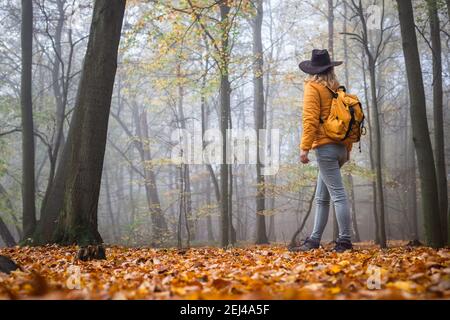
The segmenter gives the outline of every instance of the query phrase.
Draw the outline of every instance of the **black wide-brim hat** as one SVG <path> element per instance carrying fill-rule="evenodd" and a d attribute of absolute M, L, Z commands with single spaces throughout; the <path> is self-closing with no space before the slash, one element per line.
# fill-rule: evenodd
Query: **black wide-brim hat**
<path fill-rule="evenodd" d="M 313 49 L 311 57 L 311 60 L 302 61 L 299 65 L 299 67 L 303 72 L 314 75 L 315 74 L 319 74 L 327 72 L 330 69 L 334 67 L 342 64 L 342 61 L 331 61 L 328 51 L 325 49 L 321 50 L 317 49 Z"/>

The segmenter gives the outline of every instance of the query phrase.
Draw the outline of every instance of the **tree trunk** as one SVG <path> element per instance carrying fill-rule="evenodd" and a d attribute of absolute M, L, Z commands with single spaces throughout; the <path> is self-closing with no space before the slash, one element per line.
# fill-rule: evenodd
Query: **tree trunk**
<path fill-rule="evenodd" d="M 208 125 L 208 107 L 206 101 L 205 92 L 207 81 L 207 75 L 209 68 L 209 57 L 208 44 L 205 34 L 203 39 L 206 48 L 205 52 L 204 71 L 202 76 L 201 93 L 201 123 L 202 136 L 203 138 Z M 215 241 L 213 229 L 212 218 L 209 212 L 206 217 L 207 229 L 207 233 L 208 241 L 212 243 Z M 211 165 L 207 165 L 208 170 L 214 183 L 217 201 L 220 202 L 220 190 L 213 170 Z M 211 202 L 211 183 L 208 179 L 205 181 L 206 187 L 206 201 L 209 209 Z M 206 143 L 202 138 L 203 144 L 203 150 L 206 146 Z"/>
<path fill-rule="evenodd" d="M 269 204 L 268 203 L 270 214 L 269 221 L 268 240 L 274 242 L 276 241 L 276 229 L 275 224 L 276 226 L 275 213 L 275 195 L 273 189 L 274 188 L 270 188 L 272 189 L 270 196 L 268 200 Z M 276 177 L 272 177 L 270 181 L 271 185 L 274 186 L 276 185 Z"/>
<path fill-rule="evenodd" d="M 253 72 L 254 100 L 255 128 L 257 132 L 257 136 L 258 146 L 261 141 L 259 129 L 264 129 L 264 89 L 263 78 L 264 74 L 263 67 L 263 58 L 262 35 L 261 36 L 263 17 L 263 0 L 255 0 L 254 2 L 257 12 L 252 24 L 253 30 L 253 44 L 254 68 Z M 257 155 L 256 173 L 257 177 L 256 196 L 256 244 L 265 244 L 269 242 L 267 237 L 265 217 L 265 178 L 262 172 L 262 166 L 259 151 Z"/>
<path fill-rule="evenodd" d="M 403 50 L 405 61 L 408 82 L 410 101 L 410 111 L 413 137 L 417 158 L 421 183 L 422 209 L 424 217 L 427 244 L 435 248 L 440 247 L 444 244 L 440 224 L 439 203 L 435 165 L 427 121 L 425 96 L 417 40 L 415 32 L 410 32 L 415 29 L 412 2 L 397 0 L 402 41 Z"/>
<path fill-rule="evenodd" d="M 6 246 L 11 247 L 16 245 L 16 241 L 1 217 L 0 215 L 0 236 L 5 244 Z"/>
<path fill-rule="evenodd" d="M 220 72 L 220 129 L 222 137 L 224 141 L 222 145 L 222 162 L 220 166 L 221 201 L 221 245 L 224 247 L 228 246 L 229 242 L 229 227 L 228 188 L 228 177 L 227 150 L 227 145 L 226 141 L 230 109 L 230 99 L 231 89 L 229 79 L 229 58 L 230 60 L 229 34 L 228 30 L 230 6 L 227 2 L 220 2 L 221 26 L 222 24 L 220 42 L 221 46 L 220 57 L 220 61 L 221 65 L 219 66 Z"/>
<path fill-rule="evenodd" d="M 345 86 L 348 92 L 350 91 L 349 76 L 349 65 L 348 50 L 347 29 L 348 9 L 346 0 L 343 2 L 344 10 L 343 33 L 344 33 L 343 37 L 344 57 L 344 76 Z M 354 190 L 353 178 L 350 172 L 348 176 L 350 192 L 351 203 L 352 213 L 352 219 L 354 234 L 355 241 L 357 242 L 361 241 L 358 228 L 356 216 L 356 202 Z"/>
<path fill-rule="evenodd" d="M 130 214 L 130 224 L 134 225 L 136 217 L 136 206 L 134 200 L 134 192 L 133 183 L 134 185 L 133 176 L 133 172 L 132 168 L 130 168 L 129 173 L 129 210 L 131 211 Z"/>
<path fill-rule="evenodd" d="M 356 201 L 355 197 L 354 188 L 353 178 L 351 174 L 348 174 L 347 176 L 349 188 L 350 190 L 350 197 L 352 216 L 352 222 L 354 235 L 354 239 L 356 242 L 360 242 L 361 240 L 358 227 L 357 220 L 356 207 L 355 205 Z"/>
<path fill-rule="evenodd" d="M 328 0 L 328 12 L 327 16 L 328 26 L 328 49 L 330 56 L 331 59 L 335 58 L 334 57 L 334 9 L 333 0 Z"/>
<path fill-rule="evenodd" d="M 187 219 L 188 219 L 191 240 L 195 240 L 194 223 L 195 221 L 192 212 L 192 199 L 191 195 L 190 172 L 190 168 L 189 164 L 184 164 L 184 175 L 186 179 L 184 182 L 186 192 L 184 195 L 184 197 L 186 204 Z M 186 122 L 184 112 L 184 88 L 180 83 L 178 86 L 178 105 L 177 103 L 178 111 L 179 121 L 181 129 L 186 129 Z M 178 79 L 182 79 L 183 76 L 181 72 L 181 66 L 182 65 L 178 64 L 177 69 L 177 75 Z"/>
<path fill-rule="evenodd" d="M 339 229 L 336 215 L 336 211 L 334 206 L 334 202 L 331 201 L 331 205 L 332 221 L 333 232 L 332 233 L 333 241 L 337 240 L 339 236 Z"/>
<path fill-rule="evenodd" d="M 416 160 L 413 140 L 411 136 L 407 133 L 407 154 L 408 162 L 407 160 L 408 176 L 408 185 L 407 183 L 408 191 L 408 210 L 411 216 L 412 223 L 411 232 L 410 236 L 412 241 L 419 241 L 418 219 L 417 212 L 417 201 L 416 168 Z"/>
<path fill-rule="evenodd" d="M 228 195 L 229 195 L 228 201 L 229 215 L 229 243 L 233 246 L 236 242 L 236 231 L 233 224 L 233 174 L 232 165 L 230 165 L 229 170 L 229 191 Z"/>
<path fill-rule="evenodd" d="M 108 170 L 107 169 L 103 171 L 104 179 L 104 183 L 106 199 L 106 203 L 107 209 L 111 224 L 112 237 L 113 241 L 117 243 L 119 239 L 116 229 L 118 228 L 115 220 L 113 209 L 110 188 L 110 183 Z"/>
<path fill-rule="evenodd" d="M 33 2 L 29 0 L 22 0 L 22 14 L 21 37 L 22 62 L 21 77 L 21 93 L 20 97 L 21 107 L 22 131 L 22 193 L 23 221 L 23 236 L 24 240 L 28 239 L 32 236 L 36 226 L 35 191 L 35 156 L 34 133 L 33 117 L 32 96 L 32 56 L 33 22 Z"/>
<path fill-rule="evenodd" d="M 205 46 L 205 57 L 204 61 L 202 78 L 201 87 L 201 123 L 202 137 L 204 137 L 205 132 L 208 126 L 208 107 L 205 94 L 205 90 L 207 85 L 207 76 L 209 68 L 210 63 L 209 56 L 209 48 L 207 39 L 205 34 L 203 34 L 203 42 Z M 215 193 L 217 202 L 220 203 L 220 189 L 213 169 L 211 165 L 207 164 L 207 169 L 210 174 L 212 182 L 214 186 Z M 213 229 L 212 218 L 209 212 L 206 217 L 207 223 L 207 227 L 208 241 L 213 242 L 215 241 Z M 211 183 L 208 179 L 205 183 L 207 188 L 206 193 L 208 208 L 211 203 Z M 206 143 L 202 138 L 203 144 L 203 150 L 206 146 Z"/>
<path fill-rule="evenodd" d="M 233 220 L 233 195 L 234 191 L 233 172 L 233 164 L 229 164 L 228 175 L 229 173 L 228 180 L 229 189 L 228 194 L 228 201 L 229 223 L 229 243 L 233 246 L 236 242 L 236 231 L 234 227 Z M 233 127 L 232 123 L 232 119 L 231 110 L 228 115 L 229 117 L 229 123 L 228 127 L 231 131 Z"/>
<path fill-rule="evenodd" d="M 115 214 L 114 218 L 116 222 L 116 229 L 117 239 L 119 242 L 122 238 L 121 225 L 121 219 L 122 215 L 125 219 L 127 217 L 127 213 L 125 205 L 125 197 L 123 187 L 125 185 L 124 180 L 124 167 L 120 166 L 118 170 L 115 172 L 114 177 L 115 184 L 117 189 L 116 193 L 116 197 L 118 202 L 116 206 Z M 127 220 L 126 223 L 130 223 Z M 123 216 L 122 214 L 123 211 Z"/>
<path fill-rule="evenodd" d="M 269 218 L 269 224 L 268 237 L 268 241 L 276 242 L 275 223 L 275 215 L 273 214 L 271 214 Z"/>
<path fill-rule="evenodd" d="M 392 225 L 389 221 L 389 210 L 386 210 L 386 207 L 389 203 L 389 192 L 386 193 L 386 185 L 385 185 L 383 173 L 386 161 L 386 156 L 385 152 L 386 148 L 385 137 L 384 133 L 385 129 L 382 124 L 384 120 L 379 120 L 380 131 L 379 135 L 380 143 L 380 166 L 382 178 L 382 188 L 383 194 L 382 201 L 383 205 L 383 209 L 380 213 L 380 227 L 381 225 L 380 232 L 383 233 L 384 231 L 384 238 L 389 239 L 391 235 L 391 231 Z M 377 97 L 378 119 L 383 119 L 383 100 L 386 95 L 386 84 L 383 77 L 385 72 L 384 67 L 385 65 L 381 62 L 383 59 L 383 51 L 378 56 L 376 64 L 376 90 L 375 90 Z M 382 219 L 384 223 L 381 223 Z"/>
<path fill-rule="evenodd" d="M 240 235 L 240 231 L 242 216 L 242 206 L 246 204 L 246 200 L 242 198 L 241 190 L 238 181 L 238 175 L 240 175 L 241 174 L 236 172 L 239 168 L 239 166 L 236 166 L 235 169 L 236 170 L 234 174 L 230 177 L 233 181 L 233 191 L 235 195 L 235 206 L 236 208 L 235 213 L 236 221 L 233 225 L 233 227 L 235 235 L 235 242 L 237 242 L 237 239 L 241 240 Z M 234 226 L 235 224 L 237 226 L 235 228 Z"/>
<path fill-rule="evenodd" d="M 179 210 L 178 214 L 177 233 L 177 246 L 180 250 L 182 247 L 182 223 L 184 199 L 184 194 L 183 196 L 184 188 L 184 181 L 182 171 L 183 171 L 183 167 L 181 164 L 179 167 L 179 177 L 178 181 L 179 181 L 178 185 L 179 193 Z"/>
<path fill-rule="evenodd" d="M 176 205 L 176 201 L 173 200 L 175 199 L 171 199 L 171 203 L 169 207 L 169 221 L 168 219 L 169 224 L 168 227 L 169 231 L 172 235 L 176 235 L 177 233 L 177 220 Z M 178 190 L 177 181 L 177 170 L 178 170 L 177 166 L 172 166 L 172 167 L 169 171 L 169 177 L 170 181 L 169 184 L 169 188 L 172 190 Z"/>
<path fill-rule="evenodd" d="M 101 243 L 102 239 L 98 231 L 97 218 L 98 203 L 106 142 L 109 114 L 117 63 L 117 55 L 125 7 L 125 0 L 117 0 L 113 2 L 105 0 L 97 0 L 95 3 L 89 39 L 73 115 L 65 148 L 68 152 L 67 170 L 63 204 L 59 219 L 54 241 L 63 244 L 73 244 L 84 245 Z"/>
<path fill-rule="evenodd" d="M 329 0 L 327 1 L 328 5 L 327 11 L 328 33 L 328 49 L 330 56 L 331 59 L 335 58 L 334 57 L 334 15 L 333 0 Z M 332 236 L 334 241 L 338 238 L 339 234 L 339 230 L 334 204 L 332 206 L 332 215 L 333 234 Z"/>
<path fill-rule="evenodd" d="M 161 207 L 158 189 L 156 182 L 156 176 L 151 163 L 152 159 L 150 144 L 150 139 L 147 120 L 147 113 L 145 109 L 143 111 L 140 115 L 138 114 L 137 107 L 135 107 L 134 116 L 138 135 L 140 139 L 140 143 L 137 145 L 141 158 L 145 179 L 145 188 L 148 206 L 151 217 L 152 227 L 152 241 L 154 245 L 159 245 L 163 240 L 163 236 L 168 232 L 167 224 L 164 216 Z"/>
<path fill-rule="evenodd" d="M 434 132 L 434 154 L 436 162 L 436 170 L 438 193 L 439 202 L 440 222 L 443 240 L 446 241 L 448 237 L 448 226 L 447 215 L 448 205 L 447 178 L 445 158 L 444 133 L 443 95 L 442 78 L 442 61 L 441 57 L 442 51 L 441 47 L 440 24 L 438 13 L 438 4 L 436 0 L 428 0 L 428 6 L 430 21 L 430 29 L 433 63 L 433 110 Z"/>
<path fill-rule="evenodd" d="M 383 183 L 382 169 L 381 140 L 381 127 L 379 117 L 378 99 L 377 92 L 375 62 L 368 51 L 367 53 L 369 60 L 368 62 L 372 105 L 371 112 L 372 128 L 374 131 L 374 156 L 374 161 L 376 177 L 376 186 L 378 203 L 377 203 L 379 223 L 378 222 L 379 230 L 379 244 L 381 248 L 387 248 L 385 225 L 385 209 Z"/>
<path fill-rule="evenodd" d="M 191 227 L 188 218 L 188 213 L 187 192 L 187 174 L 186 176 L 187 169 L 187 165 L 182 163 L 181 167 L 182 177 L 181 176 L 183 186 L 182 193 L 183 204 L 182 205 L 184 216 L 185 222 L 185 226 L 187 238 L 187 248 L 191 247 L 190 246 L 191 236 Z"/>
<path fill-rule="evenodd" d="M 207 232 L 207 237 L 209 242 L 212 243 L 215 241 L 213 229 L 212 218 L 210 212 L 208 212 L 206 216 Z M 207 178 L 205 182 L 206 188 L 206 201 L 208 208 L 209 209 L 211 205 L 211 190 L 210 185 L 211 187 L 211 182 Z"/>
<path fill-rule="evenodd" d="M 377 45 L 372 45 L 370 38 L 371 33 L 368 29 L 366 17 L 361 1 L 358 2 L 352 1 L 355 13 L 359 16 L 362 30 L 361 35 L 356 35 L 363 46 L 363 49 L 367 58 L 369 73 L 371 95 L 370 124 L 370 129 L 375 134 L 371 135 L 371 150 L 373 145 L 373 153 L 371 156 L 371 160 L 374 166 L 376 178 L 375 179 L 376 194 L 378 223 L 378 232 L 377 236 L 380 247 L 385 248 L 387 245 L 386 240 L 385 221 L 385 204 L 383 188 L 382 161 L 381 128 L 379 116 L 380 112 L 379 107 L 379 97 L 377 91 L 376 72 L 377 62 L 381 52 L 380 47 L 383 43 L 383 35 L 386 30 L 383 26 L 383 21 L 380 22 L 381 30 L 381 34 L 380 39 Z M 383 13 L 385 4 L 383 0 L 382 5 Z M 380 18 L 384 19 L 384 15 Z"/>
<path fill-rule="evenodd" d="M 64 123 L 69 90 L 70 76 L 74 47 L 71 40 L 72 30 L 69 28 L 68 33 L 70 48 L 68 55 L 67 68 L 66 74 L 63 73 L 65 72 L 62 51 L 62 35 L 65 18 L 65 0 L 58 0 L 57 3 L 59 17 L 57 21 L 53 43 L 54 43 L 53 47 L 55 52 L 55 57 L 53 61 L 52 76 L 52 84 L 53 94 L 55 98 L 56 106 L 56 112 L 55 116 L 56 122 L 55 135 L 52 142 L 53 150 L 49 156 L 50 165 L 48 181 L 41 207 L 41 214 L 46 207 L 48 198 L 51 192 L 57 166 L 57 162 L 65 143 L 64 132 Z"/>
<path fill-rule="evenodd" d="M 348 10 L 347 3 L 345 0 L 343 3 L 344 8 L 343 35 L 343 40 L 344 60 L 344 76 L 345 86 L 348 92 L 349 90 L 350 92 L 349 77 L 349 66 L 348 51 L 347 28 Z"/>
<path fill-rule="evenodd" d="M 312 193 L 310 198 L 309 201 L 307 210 L 301 224 L 298 228 L 294 234 L 291 239 L 290 245 L 289 246 L 293 247 L 297 246 L 297 242 L 296 240 L 297 238 L 302 232 L 311 213 L 317 189 L 317 182 L 314 187 L 313 193 Z"/>
<path fill-rule="evenodd" d="M 21 238 L 22 240 L 23 234 L 22 230 L 20 227 L 20 223 L 14 213 L 15 212 L 10 198 L 6 190 L 3 186 L 4 185 L 0 184 L 0 204 L 2 207 L 3 212 L 7 211 L 14 225 L 17 234 L 20 240 Z"/>
<path fill-rule="evenodd" d="M 450 17 L 450 0 L 446 0 L 447 9 L 448 13 L 447 11 L 448 14 L 449 19 Z"/>
<path fill-rule="evenodd" d="M 371 115 L 371 110 L 368 97 L 368 88 L 366 79 L 365 62 L 364 52 L 363 51 L 362 64 L 362 68 L 364 88 L 365 103 L 367 107 L 367 118 L 369 137 L 369 150 L 370 168 L 373 173 L 375 169 L 373 150 L 373 134 L 371 128 L 372 128 Z M 372 179 L 371 187 L 372 189 L 373 199 L 372 203 L 373 207 L 372 209 L 374 218 L 375 226 L 375 243 L 380 244 L 380 237 L 378 213 L 378 207 L 376 182 Z"/>

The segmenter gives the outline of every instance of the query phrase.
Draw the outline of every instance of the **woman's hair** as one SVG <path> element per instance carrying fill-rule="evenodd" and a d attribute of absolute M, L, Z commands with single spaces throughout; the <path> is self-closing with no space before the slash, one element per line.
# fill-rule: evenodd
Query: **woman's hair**
<path fill-rule="evenodd" d="M 336 89 L 339 85 L 336 75 L 334 72 L 334 68 L 330 68 L 327 72 L 318 74 L 310 75 L 306 76 L 305 82 L 314 82 L 319 83 L 332 89 Z"/>

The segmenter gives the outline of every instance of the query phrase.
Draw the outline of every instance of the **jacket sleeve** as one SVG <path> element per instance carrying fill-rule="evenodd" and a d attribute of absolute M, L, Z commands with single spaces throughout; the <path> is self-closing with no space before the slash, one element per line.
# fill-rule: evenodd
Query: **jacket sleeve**
<path fill-rule="evenodd" d="M 320 122 L 320 96 L 318 90 L 310 83 L 305 83 L 304 90 L 303 108 L 302 121 L 303 128 L 301 141 L 300 148 L 303 150 L 310 150 L 317 133 Z"/>

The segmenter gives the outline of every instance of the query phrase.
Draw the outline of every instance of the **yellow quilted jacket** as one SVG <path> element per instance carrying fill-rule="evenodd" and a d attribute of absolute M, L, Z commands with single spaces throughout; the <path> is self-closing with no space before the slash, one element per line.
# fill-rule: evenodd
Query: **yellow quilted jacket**
<path fill-rule="evenodd" d="M 332 102 L 332 93 L 323 85 L 317 82 L 307 81 L 304 86 L 304 96 L 303 103 L 302 122 L 303 128 L 300 147 L 303 150 L 308 150 L 316 148 L 322 145 L 333 143 L 336 144 L 342 144 L 346 145 L 348 151 L 350 151 L 352 147 L 352 143 L 345 143 L 331 139 L 325 133 L 323 127 L 320 123 L 320 119 L 326 119 L 329 115 Z M 331 89 L 335 90 L 338 88 L 333 88 Z"/>

